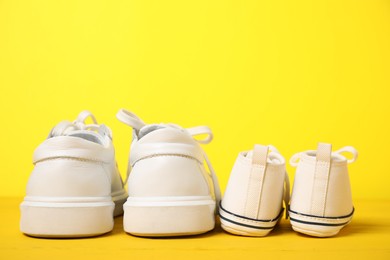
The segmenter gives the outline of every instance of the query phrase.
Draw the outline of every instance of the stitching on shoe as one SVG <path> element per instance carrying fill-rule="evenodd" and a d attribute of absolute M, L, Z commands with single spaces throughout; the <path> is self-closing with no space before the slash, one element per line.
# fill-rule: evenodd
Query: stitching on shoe
<path fill-rule="evenodd" d="M 56 157 L 51 157 L 38 160 L 34 162 L 34 165 L 47 161 L 57 160 L 59 159 L 68 160 L 72 160 L 86 162 L 92 162 L 97 163 L 108 164 L 110 163 L 106 162 L 93 158 L 82 158 L 66 156 L 67 157 L 59 156 L 54 156 Z"/>
<path fill-rule="evenodd" d="M 153 155 L 146 156 L 139 159 L 132 164 L 133 167 L 137 162 L 138 162 L 143 160 L 152 158 L 165 156 L 168 157 L 181 157 L 197 161 L 197 162 L 201 164 L 203 163 L 194 157 L 186 155 L 180 154 L 151 154 Z"/>

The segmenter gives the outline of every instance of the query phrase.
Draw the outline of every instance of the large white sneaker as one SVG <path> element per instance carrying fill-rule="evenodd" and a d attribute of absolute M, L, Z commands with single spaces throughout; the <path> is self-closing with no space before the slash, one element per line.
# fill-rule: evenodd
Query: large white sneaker
<path fill-rule="evenodd" d="M 216 176 L 207 157 L 198 143 L 209 143 L 212 138 L 211 130 L 207 127 L 198 127 L 187 129 L 171 124 L 155 124 L 147 125 L 140 119 L 132 113 L 122 109 L 117 114 L 118 119 L 133 128 L 133 138 L 129 161 L 128 183 L 129 197 L 124 206 L 124 230 L 129 233 L 140 236 L 179 236 L 199 234 L 212 230 L 215 224 L 216 201 L 219 201 L 220 193 Z M 194 135 L 208 135 L 205 140 L 195 140 Z M 205 160 L 211 173 L 206 170 L 204 164 Z"/>
<path fill-rule="evenodd" d="M 347 164 L 355 161 L 357 157 L 357 152 L 354 148 L 349 146 L 332 153 L 332 146 L 329 144 L 319 143 L 317 151 L 313 150 L 299 153 L 293 156 L 290 161 L 291 166 L 297 167 L 289 211 L 291 224 L 295 231 L 309 235 L 319 237 L 327 237 L 335 235 L 346 225 L 351 221 L 354 210 L 351 193 Z M 349 160 L 340 153 L 352 153 L 353 158 Z"/>
<path fill-rule="evenodd" d="M 253 151 L 239 153 L 238 157 L 233 167 L 225 193 L 219 210 L 219 214 L 221 219 L 221 225 L 224 230 L 233 234 L 247 236 L 265 236 L 273 229 L 280 219 L 283 214 L 283 198 L 287 206 L 289 198 L 289 181 L 285 166 L 285 160 L 273 146 L 255 145 Z"/>
<path fill-rule="evenodd" d="M 128 196 L 123 186 L 123 183 L 116 166 L 114 150 L 111 139 L 111 132 L 109 128 L 103 125 L 98 125 L 94 116 L 89 111 L 83 111 L 74 122 L 63 121 L 53 128 L 49 136 L 34 152 L 33 162 L 35 166 L 28 181 L 26 195 L 21 205 L 21 217 L 20 228 L 22 232 L 31 236 L 44 237 L 82 237 L 99 235 L 111 231 L 113 227 L 113 216 L 123 214 L 123 204 Z M 84 123 L 87 118 L 91 118 L 94 123 L 88 125 Z"/>

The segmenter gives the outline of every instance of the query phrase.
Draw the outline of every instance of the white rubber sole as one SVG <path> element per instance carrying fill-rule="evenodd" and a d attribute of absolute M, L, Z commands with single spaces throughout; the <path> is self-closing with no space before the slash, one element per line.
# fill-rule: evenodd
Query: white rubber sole
<path fill-rule="evenodd" d="M 225 209 L 220 205 L 219 212 L 221 223 L 221 228 L 230 233 L 235 235 L 246 236 L 260 237 L 268 235 L 273 229 L 279 221 L 283 212 L 283 208 L 277 217 L 273 219 L 267 220 L 263 220 L 253 219 L 238 215 L 231 212 Z"/>
<path fill-rule="evenodd" d="M 113 213 L 115 205 L 111 198 L 112 197 L 91 198 L 79 197 L 81 198 L 73 198 L 69 197 L 65 198 L 31 197 L 26 197 L 20 207 L 21 211 L 21 215 L 20 228 L 22 232 L 30 236 L 39 237 L 56 237 L 60 238 L 73 237 L 87 237 L 100 235 L 112 231 L 114 223 L 113 218 Z"/>
<path fill-rule="evenodd" d="M 349 224 L 352 219 L 353 211 L 349 215 L 337 217 L 324 217 L 314 216 L 293 211 L 289 210 L 290 220 L 293 230 L 297 232 L 311 236 L 320 237 L 329 237 L 337 235 L 342 228 Z"/>
<path fill-rule="evenodd" d="M 129 197 L 127 201 L 124 205 L 124 230 L 132 235 L 150 237 L 173 236 L 184 236 L 200 234 L 207 232 L 213 229 L 215 225 L 215 211 L 216 203 L 210 196 L 195 196 L 193 197 L 155 197 L 151 198 L 141 197 Z"/>
<path fill-rule="evenodd" d="M 113 202 L 115 203 L 114 216 L 115 217 L 122 215 L 123 215 L 124 211 L 123 209 L 123 205 L 126 201 L 128 197 L 128 194 L 125 189 L 120 190 L 111 194 Z"/>

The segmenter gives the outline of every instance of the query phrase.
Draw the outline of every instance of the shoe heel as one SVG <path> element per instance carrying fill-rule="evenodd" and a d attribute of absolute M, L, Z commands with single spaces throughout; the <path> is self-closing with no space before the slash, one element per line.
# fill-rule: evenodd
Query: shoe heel
<path fill-rule="evenodd" d="M 348 224 L 349 224 L 352 218 L 354 211 L 347 215 L 338 217 L 325 217 L 313 216 L 300 213 L 289 210 L 290 220 L 293 230 L 307 235 L 319 237 L 328 237 L 332 236 L 337 235 L 342 228 Z"/>
<path fill-rule="evenodd" d="M 175 197 L 174 200 L 164 200 L 164 198 L 154 201 L 147 199 L 141 199 L 129 198 L 124 205 L 124 230 L 132 235 L 150 237 L 175 236 L 183 236 L 201 234 L 213 229 L 215 225 L 215 201 L 210 198 L 203 200 L 194 200 Z"/>
<path fill-rule="evenodd" d="M 115 217 L 122 215 L 123 215 L 124 211 L 123 210 L 123 206 L 126 201 L 128 197 L 128 196 L 127 192 L 123 189 L 115 194 L 111 194 L 113 202 L 115 203 L 114 216 Z"/>
<path fill-rule="evenodd" d="M 269 234 L 277 224 L 279 222 L 284 210 L 282 209 L 279 214 L 275 219 L 263 220 L 253 219 L 235 214 L 228 211 L 221 206 L 220 205 L 219 213 L 221 224 L 222 229 L 228 232 L 236 235 L 261 237 Z"/>
<path fill-rule="evenodd" d="M 25 201 L 21 205 L 21 215 L 20 228 L 22 232 L 30 236 L 37 237 L 56 237 L 60 238 L 73 237 L 88 237 L 100 235 L 112 231 L 114 222 L 113 217 L 114 204 L 112 201 L 102 202 L 74 203 L 35 202 Z"/>

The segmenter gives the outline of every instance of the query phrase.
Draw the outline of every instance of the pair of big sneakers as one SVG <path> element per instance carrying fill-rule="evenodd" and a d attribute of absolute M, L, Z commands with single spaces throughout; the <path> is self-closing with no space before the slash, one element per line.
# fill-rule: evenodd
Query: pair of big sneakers
<path fill-rule="evenodd" d="M 290 201 L 289 181 L 283 156 L 272 146 L 255 145 L 253 150 L 239 154 L 231 173 L 230 177 L 219 211 L 222 228 L 229 233 L 246 236 L 265 236 L 276 226 L 283 214 L 283 200 L 286 208 L 286 218 L 289 214 L 292 227 L 295 231 L 308 235 L 319 237 L 327 237 L 336 235 L 341 229 L 351 221 L 354 210 L 352 202 L 350 185 L 347 164 L 355 161 L 357 157 L 357 152 L 354 148 L 349 146 L 333 152 L 330 144 L 319 143 L 317 150 L 311 150 L 295 154 L 290 161 L 291 166 L 297 167 L 292 194 Z M 348 160 L 342 153 L 351 153 L 354 157 Z"/>
<path fill-rule="evenodd" d="M 111 131 L 107 126 L 98 124 L 94 116 L 88 111 L 82 111 L 74 122 L 64 121 L 53 127 L 47 139 L 34 151 L 33 162 L 35 167 L 28 181 L 26 195 L 21 205 L 21 231 L 27 235 L 39 237 L 84 237 L 100 235 L 112 231 L 115 217 L 124 213 L 124 228 L 126 232 L 141 236 L 173 236 L 199 234 L 214 229 L 217 203 L 220 199 L 220 193 L 217 179 L 210 162 L 198 143 L 209 143 L 212 139 L 212 131 L 206 126 L 185 129 L 173 124 L 153 124 L 147 125 L 133 113 L 122 109 L 117 114 L 118 119 L 133 128 L 133 139 L 128 168 L 128 180 L 123 182 L 116 164 Z M 194 139 L 197 135 L 208 136 L 203 140 Z M 123 186 L 128 182 L 128 193 Z M 87 124 L 86 120 L 91 120 L 92 124 Z"/>

